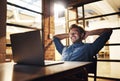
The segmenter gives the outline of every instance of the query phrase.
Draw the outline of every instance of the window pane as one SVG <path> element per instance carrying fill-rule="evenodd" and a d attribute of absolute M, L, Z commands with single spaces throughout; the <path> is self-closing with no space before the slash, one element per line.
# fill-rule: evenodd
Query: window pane
<path fill-rule="evenodd" d="M 77 10 L 78 8 L 78 18 L 83 18 L 83 12 L 82 7 L 78 7 Z"/>
<path fill-rule="evenodd" d="M 87 4 L 84 6 L 85 7 L 84 9 L 85 9 L 85 18 L 89 17 L 98 16 L 98 15 L 109 14 L 109 13 L 115 13 L 115 12 L 119 12 L 119 6 L 120 6 L 120 4 L 117 3 L 115 3 L 115 1 L 114 0 L 102 0 L 102 1 L 94 2 L 94 3 Z M 117 0 L 116 0 L 117 1 Z"/>
<path fill-rule="evenodd" d="M 11 23 L 21 25 L 30 27 L 41 28 L 41 24 L 42 16 L 43 15 L 39 14 L 25 10 L 18 8 L 15 7 L 10 5 L 7 5 L 7 9 L 8 7 L 7 12 L 7 23 Z"/>
<path fill-rule="evenodd" d="M 14 4 L 15 4 L 19 6 L 33 10 L 38 12 L 42 12 L 42 0 L 8 0 L 6 1 Z"/>

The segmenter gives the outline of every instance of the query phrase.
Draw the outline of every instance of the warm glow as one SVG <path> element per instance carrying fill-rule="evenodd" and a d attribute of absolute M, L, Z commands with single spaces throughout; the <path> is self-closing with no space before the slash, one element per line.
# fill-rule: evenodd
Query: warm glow
<path fill-rule="evenodd" d="M 61 4 L 56 4 L 55 3 L 54 8 L 55 17 L 58 17 L 58 13 L 59 13 L 65 10 L 65 7 Z"/>
<path fill-rule="evenodd" d="M 54 6 L 54 10 L 55 12 L 59 12 L 65 10 L 64 6 L 60 4 L 55 4 Z"/>

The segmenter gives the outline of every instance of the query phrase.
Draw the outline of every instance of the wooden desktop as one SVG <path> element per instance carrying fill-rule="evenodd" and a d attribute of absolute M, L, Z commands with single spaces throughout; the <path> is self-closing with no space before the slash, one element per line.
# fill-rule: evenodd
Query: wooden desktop
<path fill-rule="evenodd" d="M 36 66 L 24 65 L 20 65 L 16 64 L 9 62 L 11 63 L 1 63 L 0 66 L 0 81 L 39 81 L 37 80 L 42 81 L 56 81 L 62 78 L 62 77 L 71 75 L 76 73 L 80 73 L 79 72 L 81 68 L 86 66 L 92 63 L 90 62 L 70 62 L 66 61 L 62 64 L 53 65 L 47 66 Z"/>

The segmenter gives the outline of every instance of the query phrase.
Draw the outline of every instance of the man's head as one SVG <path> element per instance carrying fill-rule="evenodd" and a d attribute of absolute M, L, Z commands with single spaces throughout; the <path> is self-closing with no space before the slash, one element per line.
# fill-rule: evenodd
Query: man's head
<path fill-rule="evenodd" d="M 72 42 L 74 43 L 82 41 L 85 35 L 85 30 L 81 27 L 75 24 L 74 24 L 70 26 L 69 31 L 69 36 Z"/>

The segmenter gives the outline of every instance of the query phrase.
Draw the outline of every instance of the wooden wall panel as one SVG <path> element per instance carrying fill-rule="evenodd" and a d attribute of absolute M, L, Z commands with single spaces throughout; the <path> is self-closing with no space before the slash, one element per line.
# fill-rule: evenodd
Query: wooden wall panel
<path fill-rule="evenodd" d="M 5 60 L 6 48 L 6 0 L 1 0 L 0 3 L 0 62 L 3 62 Z"/>

